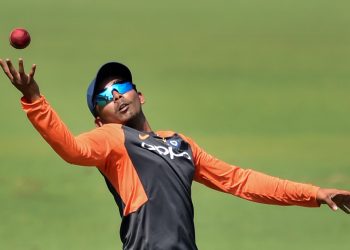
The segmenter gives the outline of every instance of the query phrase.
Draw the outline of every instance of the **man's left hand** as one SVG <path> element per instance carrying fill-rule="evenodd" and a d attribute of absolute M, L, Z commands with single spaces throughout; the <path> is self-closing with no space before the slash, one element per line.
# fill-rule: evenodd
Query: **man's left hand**
<path fill-rule="evenodd" d="M 317 201 L 321 204 L 326 204 L 334 211 L 335 211 L 339 208 L 345 212 L 345 213 L 350 214 L 350 193 L 349 191 L 334 189 L 326 189 L 320 188 L 318 192 L 316 197 Z"/>

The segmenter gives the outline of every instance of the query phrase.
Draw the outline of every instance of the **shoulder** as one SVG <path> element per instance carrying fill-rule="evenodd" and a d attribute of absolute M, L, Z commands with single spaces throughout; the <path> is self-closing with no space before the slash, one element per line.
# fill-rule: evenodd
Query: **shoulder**
<path fill-rule="evenodd" d="M 165 138 L 169 138 L 171 137 L 178 136 L 182 138 L 184 140 L 189 143 L 194 143 L 193 139 L 192 139 L 189 137 L 181 133 L 178 133 L 174 131 L 170 130 L 159 130 L 155 132 L 157 135 Z"/>
<path fill-rule="evenodd" d="M 104 124 L 103 126 L 95 128 L 88 132 L 81 134 L 81 135 L 90 137 L 91 139 L 95 138 L 95 139 L 99 138 L 103 139 L 102 138 L 108 139 L 107 140 L 116 138 L 118 139 L 122 139 L 123 137 L 123 135 L 122 126 L 118 124 Z"/>
<path fill-rule="evenodd" d="M 118 137 L 123 135 L 124 134 L 123 132 L 122 125 L 118 124 L 115 124 L 111 123 L 109 124 L 105 124 L 102 126 L 95 129 L 99 132 L 110 134 L 117 135 L 118 135 Z"/>
<path fill-rule="evenodd" d="M 155 132 L 155 133 L 159 136 L 166 138 L 172 137 L 177 134 L 176 132 L 169 130 L 159 130 Z"/>
<path fill-rule="evenodd" d="M 180 137 L 180 138 L 191 146 L 191 148 L 195 149 L 199 147 L 198 146 L 194 140 L 192 138 L 181 133 L 178 133 L 171 130 L 162 130 L 160 131 L 156 131 L 156 134 L 162 137 L 167 138 L 176 137 Z"/>
<path fill-rule="evenodd" d="M 95 129 L 108 130 L 120 130 L 122 129 L 122 125 L 121 124 L 111 123 L 107 123 L 109 124 L 105 124 L 102 126 Z"/>

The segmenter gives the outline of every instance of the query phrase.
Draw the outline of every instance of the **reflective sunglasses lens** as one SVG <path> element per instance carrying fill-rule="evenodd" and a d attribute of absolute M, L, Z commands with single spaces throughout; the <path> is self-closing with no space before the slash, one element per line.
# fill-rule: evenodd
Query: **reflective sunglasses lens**
<path fill-rule="evenodd" d="M 133 89 L 133 84 L 129 82 L 124 82 L 126 83 L 116 83 L 104 90 L 95 97 L 95 101 L 96 105 L 98 105 L 102 107 L 106 105 L 113 100 L 113 92 L 114 90 L 121 94 L 124 94 Z"/>
<path fill-rule="evenodd" d="M 105 97 L 99 96 L 97 96 L 95 100 L 96 105 L 100 105 L 98 106 L 102 107 L 108 104 L 111 100 Z"/>
<path fill-rule="evenodd" d="M 112 86 L 114 91 L 115 89 L 118 93 L 123 94 L 124 94 L 133 89 L 133 85 L 129 82 L 124 82 L 126 83 L 117 83 L 112 85 L 111 88 Z"/>

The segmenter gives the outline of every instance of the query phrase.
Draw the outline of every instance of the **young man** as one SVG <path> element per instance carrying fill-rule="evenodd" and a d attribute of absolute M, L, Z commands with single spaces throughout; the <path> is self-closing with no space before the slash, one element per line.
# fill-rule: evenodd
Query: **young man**
<path fill-rule="evenodd" d="M 120 234 L 124 249 L 196 249 L 193 217 L 194 213 L 191 198 L 191 184 L 194 180 L 213 188 L 251 201 L 269 204 L 317 207 L 326 203 L 333 211 L 340 207 L 344 212 L 349 213 L 350 203 L 350 192 L 336 189 L 325 189 L 310 185 L 288 181 L 273 177 L 251 170 L 246 170 L 223 162 L 206 153 L 192 140 L 186 136 L 169 131 L 153 131 L 142 110 L 144 96 L 138 91 L 132 81 L 132 75 L 128 68 L 120 63 L 112 62 L 102 66 L 88 88 L 87 95 L 88 106 L 95 119 L 96 129 L 74 137 L 42 95 L 34 78 L 36 66 L 33 65 L 29 74 L 24 73 L 23 60 L 19 59 L 19 71 L 16 70 L 9 59 L 5 61 L 0 60 L 1 67 L 14 86 L 23 94 L 22 106 L 32 124 L 56 152 L 67 162 L 78 165 L 96 166 L 103 176 L 118 206 L 122 219 Z"/>

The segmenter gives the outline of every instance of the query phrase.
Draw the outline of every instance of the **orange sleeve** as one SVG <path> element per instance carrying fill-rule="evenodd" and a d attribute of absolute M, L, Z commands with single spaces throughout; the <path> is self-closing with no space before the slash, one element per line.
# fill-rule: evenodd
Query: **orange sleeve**
<path fill-rule="evenodd" d="M 59 156 L 69 163 L 77 165 L 90 166 L 103 166 L 112 149 L 116 147 L 120 135 L 119 129 L 116 129 L 116 124 L 106 125 L 75 137 L 61 120 L 55 111 L 51 107 L 43 96 L 40 99 L 32 103 L 27 103 L 23 97 L 21 100 L 23 110 L 26 112 L 29 119 L 35 128 Z"/>
<path fill-rule="evenodd" d="M 214 189 L 228 193 L 239 197 L 248 200 L 261 203 L 279 205 L 294 205 L 310 207 L 316 207 L 320 206 L 316 199 L 316 195 L 319 187 L 311 185 L 294 182 L 274 177 L 248 169 L 243 169 L 239 167 L 228 164 L 215 158 L 207 153 L 196 144 L 195 142 L 188 138 L 185 138 L 190 145 L 193 153 L 195 168 L 195 173 L 194 180 Z"/>

